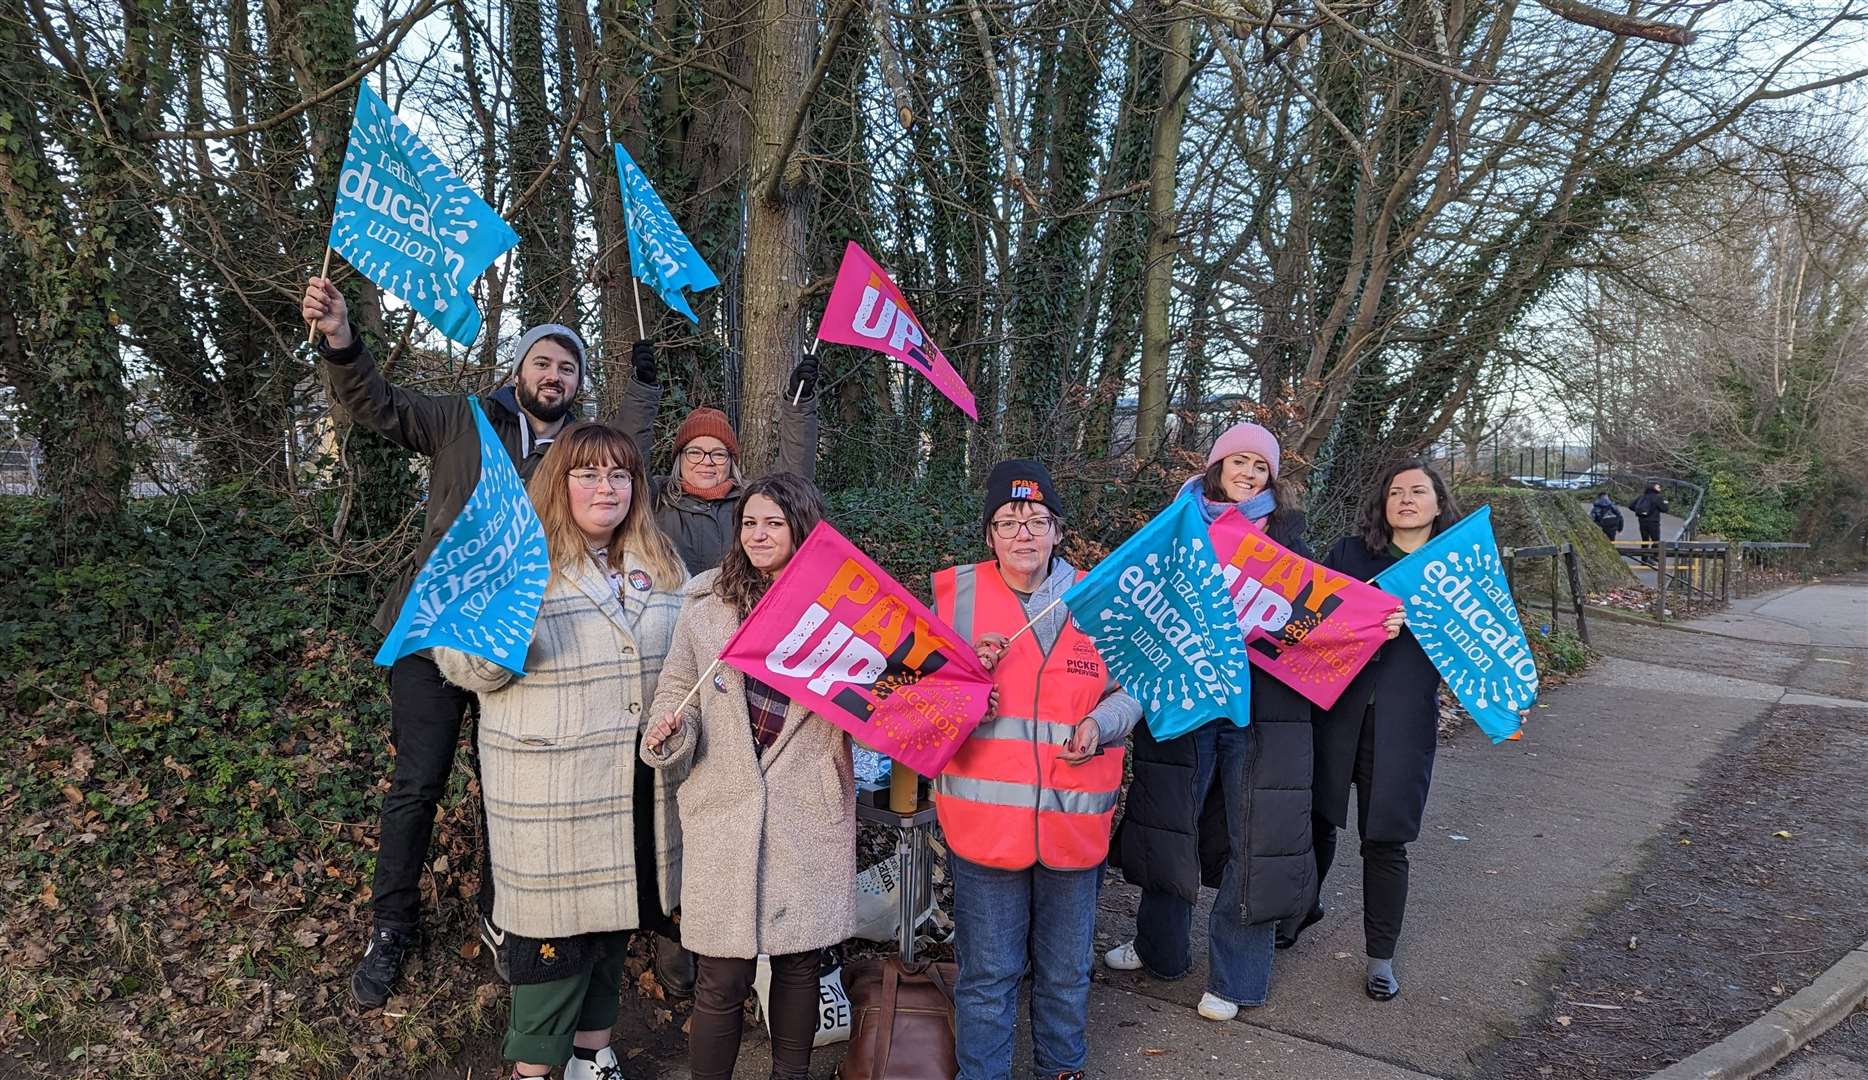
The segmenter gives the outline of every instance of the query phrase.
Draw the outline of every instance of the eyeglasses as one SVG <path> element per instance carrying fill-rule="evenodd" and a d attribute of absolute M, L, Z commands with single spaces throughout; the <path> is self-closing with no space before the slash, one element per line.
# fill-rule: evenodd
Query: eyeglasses
<path fill-rule="evenodd" d="M 718 449 L 709 451 L 694 447 L 688 447 L 683 452 L 684 459 L 691 464 L 697 464 L 706 463 L 716 465 L 726 465 L 730 460 L 730 452 L 724 449 Z"/>
<path fill-rule="evenodd" d="M 570 472 L 570 479 L 580 488 L 586 490 L 596 490 L 606 481 L 611 488 L 617 490 L 630 489 L 633 484 L 632 475 L 626 470 L 612 470 L 604 473 L 593 469 L 581 469 Z"/>
<path fill-rule="evenodd" d="M 1016 537 L 1021 528 L 1032 538 L 1041 538 L 1046 536 L 1052 531 L 1053 519 L 1048 516 L 1040 516 L 1022 520 L 1012 519 L 993 519 L 990 524 L 995 535 L 1003 539 L 1011 539 Z"/>

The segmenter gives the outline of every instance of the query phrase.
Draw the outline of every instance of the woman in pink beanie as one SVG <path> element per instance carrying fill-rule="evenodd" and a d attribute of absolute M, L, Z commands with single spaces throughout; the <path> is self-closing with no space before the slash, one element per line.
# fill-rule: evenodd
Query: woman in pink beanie
<path fill-rule="evenodd" d="M 1197 1013 L 1220 1022 L 1267 1001 L 1278 921 L 1312 911 L 1318 887 L 1311 838 L 1312 722 L 1310 703 L 1295 691 L 1255 668 L 1251 672 L 1250 725 L 1242 728 L 1225 716 L 1165 743 L 1155 740 L 1144 724 L 1133 731 L 1133 778 L 1111 859 L 1142 892 L 1134 939 L 1105 953 L 1107 967 L 1123 971 L 1143 969 L 1158 979 L 1179 979 L 1195 967 L 1190 945 L 1192 919 L 1202 884 L 1217 889 L 1208 933 L 1208 984 Z M 1184 483 L 1180 497 L 1197 499 L 1209 523 L 1234 506 L 1284 547 L 1309 558 L 1302 513 L 1283 506 L 1277 486 L 1281 451 L 1276 437 L 1257 423 L 1239 423 L 1220 435 L 1209 454 L 1207 470 Z"/>

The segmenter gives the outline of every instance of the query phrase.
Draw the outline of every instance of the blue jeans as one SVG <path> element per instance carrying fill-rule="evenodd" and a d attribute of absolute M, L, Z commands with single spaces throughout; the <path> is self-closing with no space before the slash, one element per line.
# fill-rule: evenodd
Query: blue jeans
<path fill-rule="evenodd" d="M 1228 859 L 1209 921 L 1209 992 L 1240 1006 L 1260 1006 L 1267 1000 L 1275 945 L 1275 921 L 1247 926 L 1238 922 L 1243 896 L 1241 864 L 1236 855 L 1246 845 L 1245 837 L 1231 837 L 1229 847 L 1236 856 Z M 1195 759 L 1193 805 L 1197 816 L 1215 782 L 1222 785 L 1229 830 L 1245 821 L 1246 781 L 1251 745 L 1248 730 L 1221 719 L 1180 737 L 1194 740 Z M 1193 969 L 1190 938 L 1194 905 L 1171 893 L 1144 891 L 1138 911 L 1135 947 L 1146 969 L 1159 978 L 1181 978 Z"/>
<path fill-rule="evenodd" d="M 955 937 L 959 976 L 955 989 L 957 1080 L 1007 1080 L 1012 1075 L 1018 991 L 1027 970 L 1033 979 L 1030 1004 L 1035 1064 L 1038 1073 L 1048 1075 L 1083 1069 L 1087 1054 L 1085 1039 L 1097 900 L 1101 882 L 1101 867 L 1063 872 L 1039 866 L 1017 872 L 989 868 L 950 854 L 954 888 Z"/>

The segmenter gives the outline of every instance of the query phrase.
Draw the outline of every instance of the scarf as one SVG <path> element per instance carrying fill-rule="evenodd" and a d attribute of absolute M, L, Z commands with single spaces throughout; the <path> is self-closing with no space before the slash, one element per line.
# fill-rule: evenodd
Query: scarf
<path fill-rule="evenodd" d="M 1234 503 L 1207 499 L 1202 489 L 1203 478 L 1195 475 L 1183 484 L 1180 494 L 1184 496 L 1191 492 L 1196 496 L 1205 522 L 1210 525 L 1227 510 L 1236 505 L 1247 519 L 1261 525 L 1276 508 L 1276 498 L 1272 489 L 1268 487 L 1243 503 Z"/>
<path fill-rule="evenodd" d="M 688 494 L 706 501 L 716 501 L 727 497 L 732 491 L 735 485 L 730 475 L 727 479 L 716 485 L 709 487 L 698 487 L 683 479 L 681 483 L 681 489 Z"/>
<path fill-rule="evenodd" d="M 1238 506 L 1240 511 L 1247 519 L 1260 524 L 1276 510 L 1276 496 L 1272 489 L 1268 487 Z"/>

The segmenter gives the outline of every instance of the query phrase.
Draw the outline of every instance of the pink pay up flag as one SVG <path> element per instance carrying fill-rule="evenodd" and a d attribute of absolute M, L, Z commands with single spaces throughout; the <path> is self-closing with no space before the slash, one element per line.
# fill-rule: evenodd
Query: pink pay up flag
<path fill-rule="evenodd" d="M 927 335 L 891 277 L 854 241 L 849 242 L 817 333 L 820 340 L 883 352 L 922 375 L 975 422 L 979 415 L 974 396 L 963 379 Z"/>

